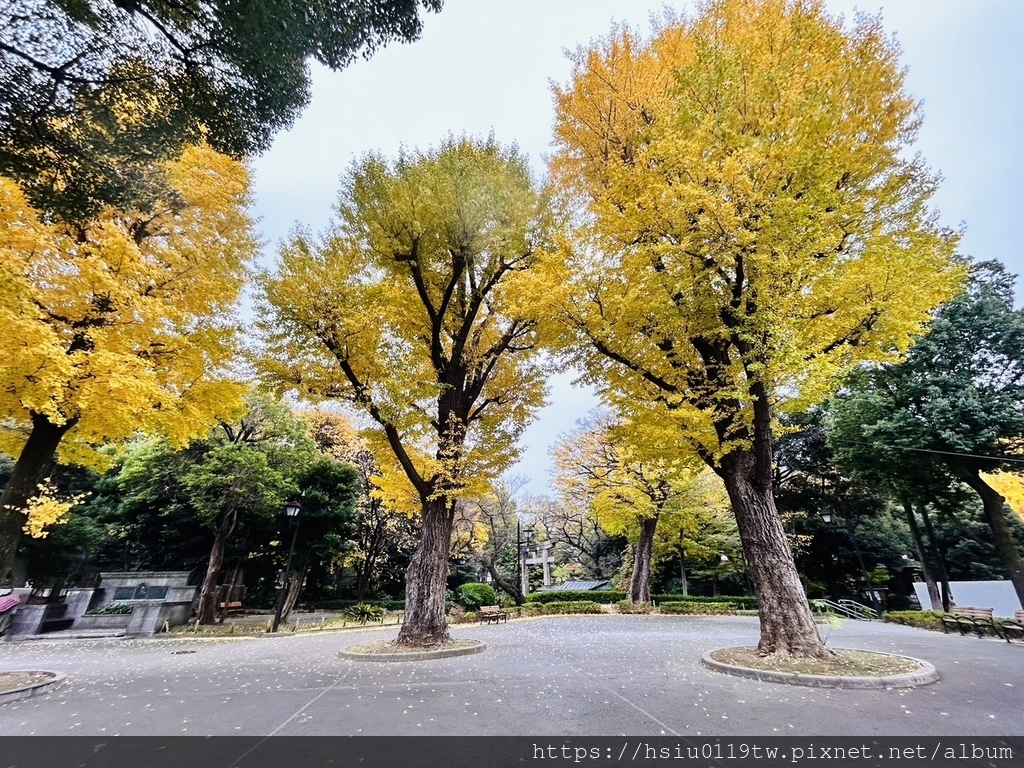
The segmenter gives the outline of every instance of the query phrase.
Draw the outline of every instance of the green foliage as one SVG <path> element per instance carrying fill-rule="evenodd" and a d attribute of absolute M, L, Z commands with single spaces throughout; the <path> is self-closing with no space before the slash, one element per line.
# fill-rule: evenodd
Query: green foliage
<path fill-rule="evenodd" d="M 374 605 L 360 602 L 349 608 L 346 612 L 347 616 L 364 624 L 370 621 L 381 621 L 385 612 L 381 607 Z"/>
<path fill-rule="evenodd" d="M 727 604 L 735 609 L 756 610 L 758 606 L 756 597 L 750 596 L 686 596 L 678 594 L 660 594 L 653 596 L 654 601 L 658 606 L 668 603 L 676 603 L 681 602 L 697 604 Z"/>
<path fill-rule="evenodd" d="M 356 605 L 363 604 L 378 606 L 383 610 L 404 610 L 404 602 L 390 599 L 384 599 L 376 601 L 363 601 L 352 599 L 333 599 L 315 602 L 315 611 L 346 611 Z"/>
<path fill-rule="evenodd" d="M 729 603 L 723 602 L 703 602 L 680 601 L 672 602 L 660 603 L 658 607 L 660 612 L 670 614 L 710 614 L 714 615 L 731 613 L 735 608 Z"/>
<path fill-rule="evenodd" d="M 6 0 L 0 6 L 0 171 L 22 183 L 37 206 L 66 218 L 81 219 L 106 204 L 146 211 L 165 187 L 164 177 L 155 171 L 155 162 L 177 156 L 184 144 L 203 140 L 235 158 L 256 155 L 268 147 L 275 132 L 290 125 L 310 97 L 310 58 L 336 70 L 390 42 L 417 39 L 421 28 L 419 9 L 439 11 L 442 0 L 377 0 L 371 4 L 332 0 L 311 3 L 271 0 L 256 2 L 148 0 L 109 3 L 98 0 Z"/>
<path fill-rule="evenodd" d="M 926 611 L 886 611 L 883 617 L 885 621 L 908 626 L 939 631 L 943 629 L 941 618 L 944 615 L 940 612 Z"/>
<path fill-rule="evenodd" d="M 622 591 L 607 591 L 596 590 L 592 591 L 553 591 L 535 592 L 526 596 L 526 603 L 545 603 L 575 601 L 584 601 L 605 604 L 617 603 L 626 598 L 626 593 Z"/>
<path fill-rule="evenodd" d="M 538 602 L 528 602 L 522 606 L 523 614 L 528 615 L 586 614 L 596 614 L 603 613 L 602 604 L 594 601 L 580 600 L 564 601 Z"/>
<path fill-rule="evenodd" d="M 90 610 L 84 615 L 91 616 L 122 615 L 127 615 L 133 613 L 133 605 L 127 603 L 117 602 L 113 602 Z"/>
<path fill-rule="evenodd" d="M 493 605 L 497 604 L 497 595 L 494 589 L 488 584 L 470 582 L 459 586 L 456 592 L 456 599 L 458 604 L 469 611 L 475 611 L 484 605 Z"/>

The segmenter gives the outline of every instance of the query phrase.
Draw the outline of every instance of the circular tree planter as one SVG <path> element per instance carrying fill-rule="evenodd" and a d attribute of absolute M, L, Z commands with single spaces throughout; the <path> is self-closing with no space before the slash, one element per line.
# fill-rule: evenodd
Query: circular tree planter
<path fill-rule="evenodd" d="M 487 648 L 485 643 L 474 640 L 457 640 L 436 649 L 418 649 L 397 647 L 389 643 L 381 641 L 363 643 L 350 646 L 338 653 L 340 658 L 355 661 L 390 662 L 414 661 L 449 658 L 480 653 Z"/>
<path fill-rule="evenodd" d="M 757 657 L 755 648 L 745 647 L 715 649 L 703 655 L 701 663 L 713 671 L 754 680 L 812 687 L 875 689 L 908 688 L 936 682 L 941 678 L 932 664 L 912 657 L 853 649 L 831 649 L 838 654 L 838 659 L 832 663 L 793 659 L 778 661 L 770 657 Z"/>
<path fill-rule="evenodd" d="M 0 704 L 46 693 L 60 684 L 66 677 L 63 673 L 43 670 L 0 671 Z"/>

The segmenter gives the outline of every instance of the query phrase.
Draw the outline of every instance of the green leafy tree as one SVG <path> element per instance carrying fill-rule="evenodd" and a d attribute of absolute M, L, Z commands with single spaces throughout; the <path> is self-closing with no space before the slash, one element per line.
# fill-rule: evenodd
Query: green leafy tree
<path fill-rule="evenodd" d="M 979 496 L 993 541 L 1019 599 L 1024 606 L 1024 557 L 1016 523 L 1002 497 L 986 480 L 984 474 L 1014 468 L 1022 457 L 1024 434 L 1024 310 L 1014 308 L 1014 279 L 998 261 L 973 264 L 967 289 L 940 309 L 926 334 L 911 349 L 905 362 L 864 369 L 852 380 L 849 391 L 838 398 L 835 411 L 835 448 L 855 462 L 857 454 L 866 454 L 872 466 L 908 467 L 913 477 L 940 479 L 944 485 L 961 481 Z"/>
<path fill-rule="evenodd" d="M 0 6 L 0 174 L 17 179 L 36 207 L 71 221 L 89 217 L 104 205 L 148 211 L 165 195 L 166 181 L 156 162 L 176 158 L 184 145 L 204 139 L 220 151 L 238 159 L 266 150 L 275 132 L 290 125 L 309 99 L 310 59 L 336 70 L 390 42 L 416 40 L 421 30 L 420 9 L 439 11 L 442 0 L 377 0 L 373 2 L 261 0 L 251 2 L 150 0 L 6 0 Z"/>

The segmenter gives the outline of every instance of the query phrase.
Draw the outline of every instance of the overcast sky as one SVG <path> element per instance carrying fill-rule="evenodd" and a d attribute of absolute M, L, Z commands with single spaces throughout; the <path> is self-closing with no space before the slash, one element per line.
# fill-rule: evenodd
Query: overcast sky
<path fill-rule="evenodd" d="M 319 232 L 329 224 L 341 174 L 353 159 L 372 149 L 393 157 L 402 146 L 426 148 L 449 133 L 485 136 L 492 131 L 500 143 L 516 143 L 529 157 L 539 179 L 543 175 L 553 119 L 550 82 L 566 83 L 570 68 L 564 52 L 609 33 L 613 20 L 647 31 L 650 17 L 667 7 L 690 9 L 694 3 L 633 0 L 447 0 L 441 13 L 426 15 L 423 37 L 413 44 L 392 46 L 340 72 L 314 70 L 312 102 L 290 131 L 280 134 L 270 151 L 255 161 L 255 213 L 265 242 L 265 263 L 272 264 L 277 244 L 298 222 Z M 1024 3 L 1017 0 L 890 0 L 886 3 L 826 0 L 829 11 L 850 17 L 855 9 L 882 14 L 885 29 L 895 34 L 902 48 L 909 94 L 923 102 L 924 122 L 917 148 L 945 180 L 934 200 L 946 225 L 967 227 L 961 250 L 979 259 L 999 259 L 1019 274 L 1024 264 L 1019 245 L 1024 157 L 1021 138 L 1024 115 Z M 550 445 L 598 403 L 590 392 L 576 387 L 568 376 L 553 381 L 550 402 L 524 434 L 522 461 L 511 472 L 528 476 L 530 493 L 547 493 Z"/>

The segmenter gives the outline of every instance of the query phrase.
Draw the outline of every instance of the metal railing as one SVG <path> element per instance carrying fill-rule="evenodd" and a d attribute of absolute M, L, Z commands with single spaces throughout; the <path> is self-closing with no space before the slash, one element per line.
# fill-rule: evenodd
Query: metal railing
<path fill-rule="evenodd" d="M 813 612 L 822 613 L 830 612 L 850 618 L 869 621 L 875 619 L 880 618 L 872 608 L 850 599 L 842 599 L 835 601 L 824 599 L 815 599 L 810 602 Z"/>

